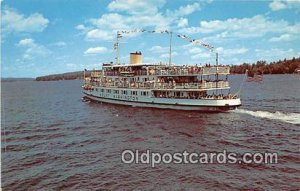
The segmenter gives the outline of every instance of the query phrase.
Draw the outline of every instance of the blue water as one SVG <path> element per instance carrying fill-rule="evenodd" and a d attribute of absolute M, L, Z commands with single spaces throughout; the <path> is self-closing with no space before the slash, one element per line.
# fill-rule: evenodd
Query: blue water
<path fill-rule="evenodd" d="M 2 136 L 2 190 L 133 190 L 242 190 L 296 190 L 300 188 L 299 182 L 300 172 L 299 166 L 300 158 L 299 149 L 300 125 L 300 75 L 265 75 L 263 83 L 245 82 L 242 88 L 242 107 L 235 111 L 224 113 L 205 113 L 167 110 L 136 108 L 106 104 L 81 102 L 81 81 L 62 81 L 44 82 L 28 81 L 2 82 L 2 112 L 1 116 Z M 179 152 L 184 150 L 200 152 L 221 152 L 224 148 L 228 151 L 240 153 L 249 152 L 277 152 L 279 156 L 279 163 L 255 165 L 251 164 L 159 164 L 153 168 L 146 164 L 122 164 L 121 159 L 121 153 L 124 149 L 128 149 L 144 151 L 148 149 L 157 152 Z M 232 88 L 237 91 L 241 84 L 243 75 L 235 75 L 230 78 Z"/>

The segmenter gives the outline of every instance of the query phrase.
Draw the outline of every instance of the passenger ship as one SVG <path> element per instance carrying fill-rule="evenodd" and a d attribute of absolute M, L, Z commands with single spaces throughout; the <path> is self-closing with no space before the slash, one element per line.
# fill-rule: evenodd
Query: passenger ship
<path fill-rule="evenodd" d="M 101 102 L 125 105 L 136 107 L 145 107 L 166 109 L 189 110 L 212 111 L 224 111 L 237 108 L 241 103 L 239 96 L 231 94 L 228 79 L 231 69 L 227 66 L 220 66 L 217 64 L 214 66 L 207 65 L 203 66 L 193 65 L 185 65 L 181 66 L 170 64 L 154 63 L 150 64 L 142 63 L 142 52 L 130 53 L 130 64 L 111 63 L 102 65 L 102 70 L 93 71 L 90 78 L 84 77 L 83 93 L 85 94 L 85 99 Z"/>

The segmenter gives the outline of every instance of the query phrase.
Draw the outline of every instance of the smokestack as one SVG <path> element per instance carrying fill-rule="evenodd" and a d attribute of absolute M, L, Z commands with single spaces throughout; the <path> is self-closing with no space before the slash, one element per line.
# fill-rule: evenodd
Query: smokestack
<path fill-rule="evenodd" d="M 130 64 L 141 64 L 142 62 L 142 53 L 140 52 L 136 52 L 134 53 L 130 53 Z"/>

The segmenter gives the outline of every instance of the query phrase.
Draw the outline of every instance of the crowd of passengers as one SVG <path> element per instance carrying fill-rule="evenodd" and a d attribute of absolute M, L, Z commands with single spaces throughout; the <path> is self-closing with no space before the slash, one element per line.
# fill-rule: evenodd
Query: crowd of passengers
<path fill-rule="evenodd" d="M 180 78 L 175 77 L 172 79 L 165 77 L 163 77 L 158 79 L 156 84 L 153 80 L 151 81 L 141 82 L 131 81 L 125 80 L 125 81 L 120 79 L 115 81 L 103 79 L 101 80 L 97 79 L 97 81 L 91 81 L 91 84 L 98 86 L 110 87 L 114 86 L 121 87 L 134 87 L 139 88 L 137 87 L 144 88 L 155 88 L 153 87 L 160 88 L 172 89 L 177 88 L 182 88 L 183 85 L 185 89 L 191 88 L 200 88 L 200 86 L 204 88 L 207 88 L 212 87 L 216 85 L 216 82 L 218 82 L 218 87 L 222 87 L 227 85 L 225 83 L 228 81 L 226 80 L 219 79 L 218 81 L 214 79 L 208 80 L 210 79 L 204 80 L 198 80 L 197 78 L 193 79 L 192 77 Z"/>
<path fill-rule="evenodd" d="M 117 76 L 122 74 L 126 74 L 126 75 L 130 74 L 135 75 L 172 75 L 195 74 L 199 74 L 201 71 L 201 67 L 196 64 L 195 66 L 190 66 L 186 65 L 180 66 L 163 66 L 165 67 L 157 66 L 147 66 L 146 69 L 143 65 L 143 68 L 139 67 L 138 69 L 134 67 L 121 67 L 110 70 L 105 70 L 105 75 L 110 76 Z M 205 67 L 213 67 L 209 64 L 206 64 Z M 219 67 L 223 67 L 225 65 L 219 65 Z"/>
<path fill-rule="evenodd" d="M 178 88 L 182 86 L 184 86 L 184 88 L 193 88 L 197 87 L 198 88 L 201 86 L 206 87 L 206 85 L 210 85 L 209 84 L 205 84 L 208 82 L 211 85 L 214 86 L 216 81 L 201 81 L 192 83 L 177 83 L 174 81 L 169 81 L 168 83 L 164 82 L 157 82 L 155 85 L 154 82 L 147 81 L 149 82 L 133 82 L 129 83 L 128 81 L 118 81 L 116 82 L 93 82 L 91 83 L 97 86 L 112 87 L 112 86 L 125 87 L 130 87 L 153 88 L 155 87 L 160 88 L 173 89 L 177 87 Z M 225 83 L 227 81 L 220 81 L 219 79 L 218 84 L 219 88 L 220 87 L 225 85 L 221 83 Z"/>
<path fill-rule="evenodd" d="M 154 92 L 154 97 L 161 98 L 166 98 L 189 99 L 234 99 L 238 97 L 229 93 L 228 95 L 221 94 L 215 95 L 216 94 L 209 95 L 205 93 L 193 94 L 188 93 L 188 95 L 184 96 L 179 95 L 175 95 L 169 94 L 165 92 L 156 92 L 155 94 Z"/>

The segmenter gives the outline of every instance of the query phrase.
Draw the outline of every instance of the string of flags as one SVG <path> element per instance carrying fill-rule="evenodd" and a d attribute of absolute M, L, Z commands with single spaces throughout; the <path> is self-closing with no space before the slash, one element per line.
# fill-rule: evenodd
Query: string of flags
<path fill-rule="evenodd" d="M 189 37 L 185 35 L 177 35 L 178 37 L 186 40 L 194 44 L 200 44 L 200 45 L 205 47 L 211 50 L 212 51 L 214 47 L 206 43 L 199 41 L 201 40 L 196 40 Z"/>
<path fill-rule="evenodd" d="M 124 31 L 118 31 L 117 34 L 117 38 L 121 38 L 124 36 L 121 34 L 141 33 L 145 32 L 152 33 L 165 33 L 170 34 L 173 32 L 166 30 L 151 30 L 151 31 L 143 29 L 137 29 L 129 31 L 122 30 Z M 185 35 L 183 35 L 177 34 L 177 38 L 178 37 L 188 41 L 189 42 L 195 44 L 200 45 L 210 50 L 211 51 L 213 51 L 214 47 L 206 43 L 199 41 L 201 40 L 196 40 L 189 37 Z M 116 50 L 118 48 L 119 44 L 117 41 L 114 45 L 114 49 Z"/>

